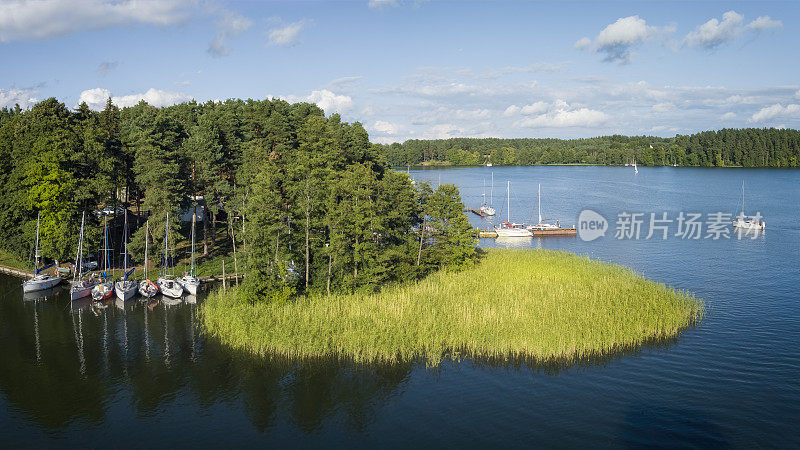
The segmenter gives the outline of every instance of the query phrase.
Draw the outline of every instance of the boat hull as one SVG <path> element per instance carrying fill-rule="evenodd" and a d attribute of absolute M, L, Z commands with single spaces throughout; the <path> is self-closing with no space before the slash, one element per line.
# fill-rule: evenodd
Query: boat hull
<path fill-rule="evenodd" d="M 99 284 L 94 287 L 91 294 L 93 300 L 98 301 L 104 300 L 110 298 L 114 293 L 114 287 L 111 281 Z"/>
<path fill-rule="evenodd" d="M 145 280 L 140 282 L 138 290 L 140 295 L 146 298 L 151 298 L 159 293 L 159 288 L 157 284 L 149 280 Z"/>
<path fill-rule="evenodd" d="M 121 281 L 116 283 L 115 284 L 115 291 L 117 298 L 124 301 L 128 300 L 135 296 L 137 292 L 137 286 L 135 282 L 131 281 Z"/>
<path fill-rule="evenodd" d="M 576 228 L 548 228 L 546 229 L 532 229 L 531 231 L 533 236 L 574 236 L 578 234 Z"/>
<path fill-rule="evenodd" d="M 75 300 L 89 296 L 91 294 L 95 284 L 83 285 L 75 283 L 70 290 L 70 294 L 71 300 Z"/>
<path fill-rule="evenodd" d="M 522 229 L 508 229 L 500 228 L 495 230 L 496 234 L 497 232 L 497 237 L 529 237 L 534 236 L 530 230 Z"/>
<path fill-rule="evenodd" d="M 32 292 L 44 290 L 54 287 L 60 283 L 62 279 L 59 277 L 55 277 L 48 275 L 39 275 L 34 278 L 30 280 L 23 282 L 23 293 Z"/>
<path fill-rule="evenodd" d="M 184 290 L 180 283 L 176 280 L 164 278 L 159 278 L 158 283 L 159 289 L 164 296 L 175 298 L 181 298 Z"/>
<path fill-rule="evenodd" d="M 178 280 L 178 281 L 187 292 L 192 295 L 196 295 L 200 284 L 199 278 L 190 276 L 186 276 Z"/>

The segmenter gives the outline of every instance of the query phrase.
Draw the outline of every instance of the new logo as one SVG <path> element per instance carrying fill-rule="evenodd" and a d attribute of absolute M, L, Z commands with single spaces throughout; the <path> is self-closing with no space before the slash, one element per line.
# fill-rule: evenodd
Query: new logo
<path fill-rule="evenodd" d="M 578 220 L 578 234 L 581 239 L 585 241 L 591 241 L 605 235 L 608 228 L 608 222 L 602 215 L 592 210 L 587 209 L 580 212 Z"/>

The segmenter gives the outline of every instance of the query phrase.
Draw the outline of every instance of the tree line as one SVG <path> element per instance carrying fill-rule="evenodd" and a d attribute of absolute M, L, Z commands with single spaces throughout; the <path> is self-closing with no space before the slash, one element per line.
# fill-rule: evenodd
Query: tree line
<path fill-rule="evenodd" d="M 630 164 L 635 160 L 638 164 L 647 166 L 752 167 L 800 167 L 800 131 L 791 129 L 724 129 L 668 138 L 614 135 L 582 139 L 541 139 L 459 138 L 432 140 L 413 140 L 381 146 L 389 164 L 394 167 L 427 164 L 444 164 L 464 166 L 485 164 L 504 165 L 575 164 L 614 165 Z"/>
<path fill-rule="evenodd" d="M 106 209 L 130 211 L 132 235 L 129 250 L 135 262 L 142 262 L 146 229 L 141 218 L 148 218 L 151 256 L 163 247 L 167 213 L 170 217 L 171 244 L 186 232 L 176 217 L 202 203 L 203 225 L 198 229 L 203 255 L 220 245 L 214 231 L 219 228 L 242 256 L 248 272 L 240 295 L 249 300 L 285 300 L 299 293 L 374 290 L 385 284 L 419 278 L 436 269 L 468 267 L 475 256 L 475 244 L 456 186 L 416 184 L 405 174 L 390 169 L 379 145 L 372 144 L 361 123 L 344 123 L 336 113 L 327 118 L 318 106 L 306 103 L 291 104 L 281 100 L 228 100 L 223 102 L 185 103 L 159 109 L 144 102 L 120 110 L 109 99 L 103 111 L 91 111 L 85 103 L 72 110 L 52 97 L 27 110 L 0 108 L 0 248 L 28 258 L 35 233 L 37 213 L 41 215 L 40 254 L 65 262 L 74 257 L 82 212 L 87 212 L 86 247 L 99 249 L 104 216 L 94 213 Z"/>

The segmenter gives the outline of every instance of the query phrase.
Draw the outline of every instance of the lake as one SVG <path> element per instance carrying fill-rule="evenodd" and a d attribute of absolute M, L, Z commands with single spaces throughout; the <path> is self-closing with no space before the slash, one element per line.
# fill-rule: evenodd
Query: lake
<path fill-rule="evenodd" d="M 355 365 L 331 361 L 294 362 L 258 359 L 228 350 L 201 332 L 196 303 L 152 304 L 130 301 L 94 311 L 87 301 L 70 303 L 66 291 L 51 292 L 46 298 L 22 297 L 19 279 L 0 274 L 0 434 L 6 447 L 29 445 L 98 447 L 110 443 L 118 447 L 173 446 L 333 446 L 452 447 L 465 446 L 610 447 L 656 445 L 799 447 L 800 438 L 795 429 L 800 410 L 800 171 L 749 169 L 639 168 L 638 175 L 629 167 L 551 166 L 541 167 L 448 168 L 410 171 L 414 180 L 457 184 L 466 207 L 480 207 L 484 189 L 504 221 L 510 206 L 512 220 L 534 222 L 537 187 L 541 184 L 542 218 L 558 219 L 563 227 L 577 224 L 580 212 L 590 208 L 608 221 L 606 235 L 587 242 L 578 237 L 527 238 L 512 240 L 481 239 L 480 246 L 561 249 L 628 266 L 648 278 L 694 293 L 706 302 L 706 318 L 674 339 L 606 358 L 560 367 L 471 360 L 447 361 L 434 368 L 414 362 L 392 365 Z M 715 214 L 739 211 L 743 181 L 746 214 L 762 214 L 767 230 L 757 235 L 727 238 L 713 231 Z M 679 214 L 701 216 L 701 236 L 678 235 Z M 651 212 L 661 221 L 648 240 Z M 472 225 L 489 228 L 490 222 L 471 214 Z M 637 218 L 642 219 L 639 240 L 631 229 Z"/>

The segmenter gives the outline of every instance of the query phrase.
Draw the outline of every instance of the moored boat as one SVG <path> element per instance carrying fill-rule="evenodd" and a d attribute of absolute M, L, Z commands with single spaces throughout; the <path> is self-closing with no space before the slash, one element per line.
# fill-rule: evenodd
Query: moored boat
<path fill-rule="evenodd" d="M 200 279 L 196 276 L 195 253 L 195 238 L 196 216 L 196 211 L 195 211 L 192 218 L 191 241 L 191 267 L 189 272 L 184 274 L 178 281 L 189 294 L 196 295 L 200 284 Z"/>
<path fill-rule="evenodd" d="M 157 282 L 159 289 L 164 296 L 176 298 L 182 297 L 184 289 L 182 285 L 175 279 L 173 275 L 169 274 L 167 270 L 169 263 L 168 251 L 169 233 L 169 214 L 167 214 L 165 231 L 163 263 L 163 274 L 158 278 Z"/>
<path fill-rule="evenodd" d="M 146 223 L 145 238 L 145 253 L 143 274 L 144 278 L 139 284 L 138 289 L 140 295 L 146 298 L 153 298 L 159 291 L 158 285 L 148 278 L 148 265 L 149 261 L 148 257 L 149 235 L 149 219 Z"/>
<path fill-rule="evenodd" d="M 100 277 L 100 282 L 92 288 L 92 298 L 96 303 L 109 298 L 114 294 L 114 284 L 111 280 L 107 272 L 110 268 L 109 245 L 109 237 L 107 223 L 107 218 L 104 225 L 104 248 L 102 249 L 103 253 L 103 271 Z"/>
<path fill-rule="evenodd" d="M 125 240 L 123 255 L 123 278 L 115 283 L 114 289 L 118 298 L 124 301 L 133 297 L 137 292 L 138 288 L 137 283 L 133 280 L 128 279 L 135 269 L 134 267 L 128 272 L 127 265 L 128 254 L 127 249 L 127 236 L 128 232 L 127 217 L 127 208 L 125 211 L 124 234 L 124 242 Z"/>
<path fill-rule="evenodd" d="M 40 256 L 38 252 L 40 225 L 40 215 L 37 213 L 37 223 L 36 240 L 34 258 L 34 277 L 23 282 L 23 292 L 26 293 L 49 289 L 54 287 L 60 283 L 62 279 L 60 276 L 53 276 L 40 272 L 42 272 L 56 265 L 55 263 L 47 265 L 41 268 L 38 268 Z"/>
<path fill-rule="evenodd" d="M 70 299 L 73 301 L 90 295 L 96 283 L 96 279 L 93 275 L 89 279 L 84 278 L 83 247 L 84 234 L 85 216 L 85 211 L 82 216 L 82 217 L 78 248 L 76 256 L 75 270 L 74 272 L 72 285 L 70 288 Z"/>

